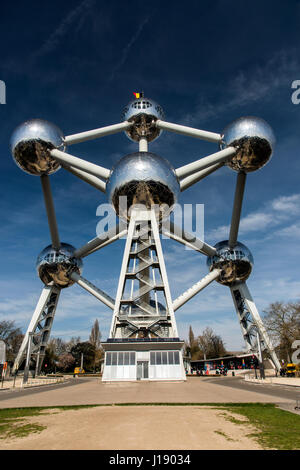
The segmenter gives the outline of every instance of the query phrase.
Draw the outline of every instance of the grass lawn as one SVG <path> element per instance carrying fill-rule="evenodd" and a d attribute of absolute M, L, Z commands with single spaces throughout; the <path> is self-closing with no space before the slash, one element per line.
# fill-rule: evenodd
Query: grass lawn
<path fill-rule="evenodd" d="M 25 408 L 16 408 L 0 409 L 0 439 L 12 437 L 24 437 L 31 433 L 40 432 L 46 427 L 35 424 L 26 422 L 26 418 L 38 415 L 54 409 L 60 411 L 79 409 L 102 406 L 205 406 L 224 411 L 224 418 L 234 423 L 253 426 L 258 430 L 255 432 L 249 432 L 249 436 L 253 438 L 265 449 L 288 450 L 300 450 L 300 416 L 296 414 L 277 408 L 275 404 L 249 403 L 225 404 L 211 403 L 126 403 L 124 404 L 64 406 Z M 241 419 L 232 416 L 226 412 L 233 413 L 236 415 L 241 415 Z"/>

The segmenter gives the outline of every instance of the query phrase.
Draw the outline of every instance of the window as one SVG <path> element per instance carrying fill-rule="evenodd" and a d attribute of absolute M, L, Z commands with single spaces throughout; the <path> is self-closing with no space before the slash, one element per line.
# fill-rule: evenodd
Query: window
<path fill-rule="evenodd" d="M 125 352 L 124 355 L 124 365 L 129 365 L 129 352 Z"/>
<path fill-rule="evenodd" d="M 117 365 L 117 357 L 118 353 L 117 352 L 113 352 L 112 355 L 112 365 Z"/>
<path fill-rule="evenodd" d="M 168 364 L 168 354 L 165 350 L 163 353 L 162 351 L 162 363 L 165 364 L 163 365 Z"/>
<path fill-rule="evenodd" d="M 162 361 L 161 352 L 156 352 L 156 364 L 158 365 L 162 364 Z"/>
<path fill-rule="evenodd" d="M 155 365 L 155 352 L 150 352 L 150 365 Z"/>
<path fill-rule="evenodd" d="M 106 356 L 105 364 L 111 366 L 111 365 L 115 366 L 116 365 L 120 366 L 127 365 L 135 365 L 135 352 L 107 352 L 105 358 Z"/>
<path fill-rule="evenodd" d="M 119 352 L 118 355 L 118 365 L 123 365 L 124 356 L 122 352 Z"/>
<path fill-rule="evenodd" d="M 108 352 L 106 354 L 106 365 L 111 365 L 111 354 L 112 353 Z"/>
<path fill-rule="evenodd" d="M 159 352 L 161 351 L 155 351 L 157 352 L 152 351 L 151 353 L 150 351 L 150 365 L 169 365 L 180 364 L 180 358 L 179 351 L 165 351 Z"/>
<path fill-rule="evenodd" d="M 168 354 L 168 360 L 169 364 L 174 364 L 174 355 L 173 351 L 169 351 Z"/>
<path fill-rule="evenodd" d="M 130 365 L 135 365 L 135 352 L 130 352 Z"/>

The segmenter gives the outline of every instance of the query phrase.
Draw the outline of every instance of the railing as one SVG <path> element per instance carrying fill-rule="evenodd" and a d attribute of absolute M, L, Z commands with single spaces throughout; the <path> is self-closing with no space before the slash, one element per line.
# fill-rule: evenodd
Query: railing
<path fill-rule="evenodd" d="M 34 386 L 46 385 L 51 384 L 62 383 L 66 380 L 65 379 L 64 377 L 57 377 L 53 378 L 37 378 L 39 379 L 33 378 L 29 378 L 27 382 L 25 384 L 23 380 L 22 381 L 21 387 Z"/>
<path fill-rule="evenodd" d="M 108 338 L 106 342 L 109 343 L 114 343 L 133 342 L 180 342 L 180 339 L 178 338 Z"/>

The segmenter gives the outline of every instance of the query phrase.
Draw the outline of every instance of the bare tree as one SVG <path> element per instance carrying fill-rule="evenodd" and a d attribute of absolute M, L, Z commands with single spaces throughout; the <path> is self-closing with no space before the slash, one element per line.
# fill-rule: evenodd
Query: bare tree
<path fill-rule="evenodd" d="M 0 339 L 4 341 L 6 345 L 7 349 L 7 360 L 12 361 L 14 360 L 23 340 L 24 336 L 20 328 L 15 326 L 15 321 L 0 321 Z"/>
<path fill-rule="evenodd" d="M 215 334 L 211 327 L 207 327 L 198 338 L 199 349 L 202 354 L 203 358 L 207 359 L 221 357 L 226 355 L 227 353 L 225 346 L 221 337 Z"/>
<path fill-rule="evenodd" d="M 95 353 L 94 360 L 94 370 L 95 372 L 97 366 L 99 366 L 101 358 L 102 358 L 103 354 L 103 350 L 101 346 L 101 333 L 99 325 L 98 319 L 96 319 L 92 328 L 91 333 L 89 338 L 89 342 L 94 346 Z"/>
<path fill-rule="evenodd" d="M 91 333 L 89 338 L 89 342 L 96 348 L 94 349 L 98 349 L 100 348 L 101 334 L 100 330 L 99 325 L 98 319 L 96 319 L 92 328 Z"/>
<path fill-rule="evenodd" d="M 268 332 L 276 347 L 280 358 L 290 362 L 293 350 L 292 350 L 291 346 L 294 340 L 300 339 L 300 302 L 292 303 L 274 302 L 265 310 L 263 319 Z"/>

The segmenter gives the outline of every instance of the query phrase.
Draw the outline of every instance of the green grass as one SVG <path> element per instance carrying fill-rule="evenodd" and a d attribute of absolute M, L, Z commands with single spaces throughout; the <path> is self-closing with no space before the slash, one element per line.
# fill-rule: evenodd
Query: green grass
<path fill-rule="evenodd" d="M 300 450 L 300 416 L 278 408 L 273 404 L 233 404 L 235 405 L 218 406 L 218 408 L 246 417 L 248 421 L 240 420 L 227 415 L 226 418 L 236 424 L 251 425 L 257 429 L 257 432 L 248 433 L 248 436 L 253 438 L 265 449 L 288 450 Z"/>
<path fill-rule="evenodd" d="M 26 423 L 26 418 L 35 416 L 39 416 L 43 412 L 50 410 L 57 409 L 62 411 L 65 410 L 85 408 L 93 407 L 99 405 L 74 405 L 76 406 L 42 407 L 20 408 L 12 408 L 0 409 L 0 439 L 12 438 L 21 437 L 26 437 L 28 434 L 40 432 L 47 428 L 46 426 L 42 426 L 35 423 Z"/>
<path fill-rule="evenodd" d="M 227 435 L 227 434 L 219 430 L 217 430 L 213 432 L 215 433 L 222 436 L 223 437 L 227 440 L 230 441 L 234 441 L 233 439 L 228 436 Z"/>
<path fill-rule="evenodd" d="M 63 411 L 105 406 L 190 406 L 209 407 L 224 411 L 223 416 L 235 424 L 254 427 L 256 431 L 249 430 L 248 436 L 254 439 L 265 449 L 290 450 L 300 450 L 300 416 L 296 414 L 277 408 L 275 404 L 249 403 L 165 403 L 124 403 L 106 404 L 63 406 L 23 408 L 14 408 L 0 409 L 0 439 L 12 437 L 23 437 L 34 432 L 40 432 L 46 427 L 33 423 L 26 423 L 26 417 L 38 416 L 42 413 L 52 410 Z M 235 415 L 239 415 L 245 419 L 238 419 Z M 225 412 L 234 413 L 234 417 Z M 214 431 L 219 434 L 222 431 Z"/>

